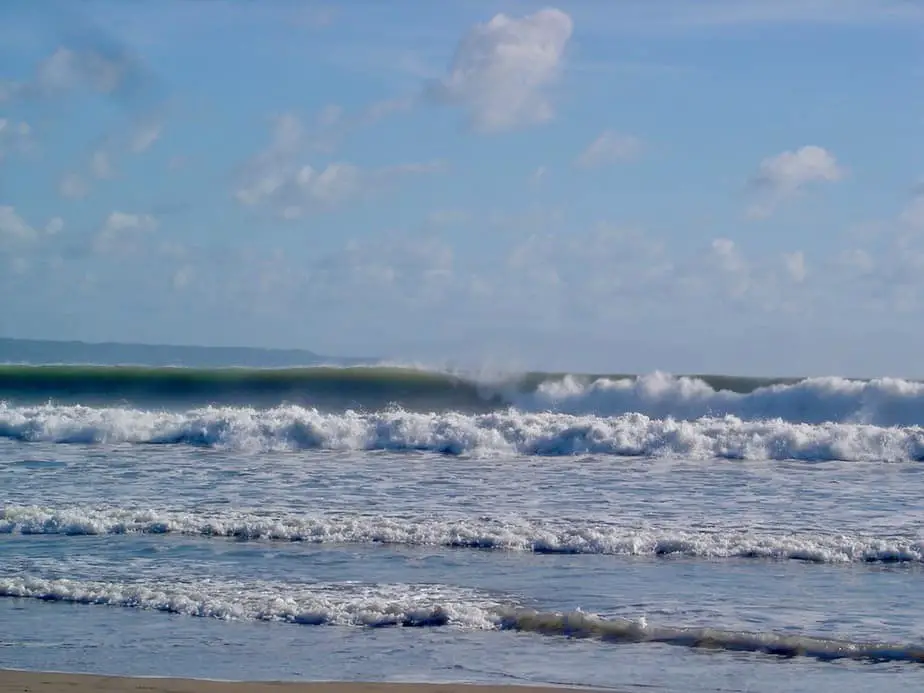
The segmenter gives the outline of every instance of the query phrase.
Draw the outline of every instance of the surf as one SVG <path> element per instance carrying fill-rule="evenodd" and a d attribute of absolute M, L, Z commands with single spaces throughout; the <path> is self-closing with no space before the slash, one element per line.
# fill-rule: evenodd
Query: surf
<path fill-rule="evenodd" d="M 907 428 L 924 425 L 924 383 L 896 378 L 853 380 L 836 376 L 799 379 L 740 378 L 731 376 L 677 376 L 662 372 L 639 375 L 576 375 L 556 373 L 485 374 L 434 370 L 397 365 L 333 366 L 273 369 L 112 366 L 34 366 L 0 365 L 0 399 L 7 409 L 45 404 L 150 410 L 195 411 L 204 407 L 272 410 L 292 406 L 344 415 L 351 411 L 367 414 L 397 409 L 419 414 L 427 413 L 473 415 L 509 411 L 609 418 L 635 414 L 658 420 L 692 421 L 730 417 L 746 422 L 773 421 L 819 425 L 835 423 Z"/>

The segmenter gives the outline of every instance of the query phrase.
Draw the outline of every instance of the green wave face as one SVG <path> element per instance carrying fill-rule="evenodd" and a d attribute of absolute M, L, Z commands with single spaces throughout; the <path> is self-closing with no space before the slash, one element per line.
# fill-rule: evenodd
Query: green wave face
<path fill-rule="evenodd" d="M 516 396 L 533 392 L 544 382 L 560 380 L 567 374 L 534 372 L 486 381 L 445 372 L 385 366 L 312 367 L 271 369 L 241 368 L 202 369 L 181 367 L 58 365 L 0 365 L 0 400 L 37 403 L 52 401 L 59 403 L 104 404 L 123 403 L 171 406 L 222 404 L 269 406 L 288 403 L 330 408 L 374 409 L 392 405 L 421 410 L 485 411 L 509 405 Z M 745 393 L 766 385 L 790 381 L 724 376 L 697 376 L 713 388 Z M 635 377 L 628 375 L 588 375 L 574 376 L 585 383 L 602 378 L 614 379 Z"/>
<path fill-rule="evenodd" d="M 175 404 L 229 404 L 267 406 L 285 402 L 317 406 L 354 407 L 379 407 L 391 404 L 412 406 L 483 408 L 496 401 L 473 381 L 444 373 L 402 368 L 374 367 L 316 367 L 273 369 L 232 368 L 200 369 L 176 367 L 106 366 L 70 366 L 66 365 L 16 366 L 0 366 L 0 399 L 22 402 L 49 401 L 92 404 L 121 402 Z"/>

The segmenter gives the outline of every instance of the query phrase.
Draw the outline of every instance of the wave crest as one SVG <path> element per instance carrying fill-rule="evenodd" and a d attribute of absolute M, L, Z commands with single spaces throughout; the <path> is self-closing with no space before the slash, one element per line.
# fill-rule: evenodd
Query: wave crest
<path fill-rule="evenodd" d="M 754 532 L 737 528 L 712 528 L 707 531 L 684 528 L 648 528 L 596 522 L 553 523 L 522 519 L 391 518 L 356 515 L 272 515 L 242 512 L 207 515 L 118 508 L 45 508 L 34 506 L 8 506 L 0 509 L 0 534 L 45 535 L 170 534 L 258 541 L 281 541 L 326 544 L 386 544 L 566 554 L 597 554 L 650 557 L 684 556 L 693 558 L 732 559 L 797 560 L 820 563 L 924 563 L 924 540 L 919 536 L 866 536 L 817 532 L 791 533 Z"/>
<path fill-rule="evenodd" d="M 203 404 L 272 407 L 288 404 L 341 412 L 351 409 L 370 411 L 396 406 L 409 411 L 434 412 L 485 413 L 513 408 L 523 412 L 550 412 L 576 415 L 617 416 L 633 413 L 653 418 L 692 420 L 730 416 L 747 421 L 781 420 L 796 423 L 849 423 L 888 426 L 924 426 L 924 383 L 892 378 L 853 380 L 837 377 L 779 380 L 714 376 L 674 376 L 660 372 L 639 376 L 583 376 L 542 373 L 486 377 L 392 366 L 322 367 L 282 369 L 213 369 L 82 366 L 0 366 L 0 400 L 22 404 L 36 404 L 52 400 L 60 403 L 110 406 L 117 402 L 134 406 L 195 405 Z"/>
<path fill-rule="evenodd" d="M 314 450 L 424 452 L 454 455 L 526 455 L 549 456 L 594 455 L 663 457 L 682 456 L 690 459 L 900 461 L 924 460 L 924 428 L 904 428 L 842 423 L 810 424 L 780 420 L 750 421 L 731 416 L 693 420 L 655 419 L 638 413 L 607 417 L 553 413 L 528 413 L 512 410 L 482 414 L 410 412 L 398 409 L 367 413 L 352 411 L 332 413 L 292 405 L 265 409 L 246 407 L 209 407 L 182 412 L 152 411 L 127 408 L 48 405 L 21 407 L 0 403 L 0 437 L 19 441 L 70 444 L 165 444 L 236 449 L 244 451 L 271 451 Z"/>
<path fill-rule="evenodd" d="M 656 643 L 683 647 L 755 653 L 787 657 L 809 657 L 829 661 L 844 659 L 880 662 L 924 663 L 924 648 L 918 645 L 840 640 L 802 634 L 782 634 L 771 632 L 749 632 L 708 627 L 679 627 L 647 624 L 646 619 L 607 618 L 580 611 L 562 612 L 540 611 L 502 603 L 469 590 L 438 585 L 308 585 L 261 583 L 238 584 L 210 582 L 128 583 L 45 579 L 29 576 L 0 578 L 0 597 L 5 597 L 150 610 L 206 618 L 271 621 L 313 626 L 331 625 L 359 627 L 456 627 L 469 630 L 508 630 L 579 639 L 592 638 L 611 643 Z"/>

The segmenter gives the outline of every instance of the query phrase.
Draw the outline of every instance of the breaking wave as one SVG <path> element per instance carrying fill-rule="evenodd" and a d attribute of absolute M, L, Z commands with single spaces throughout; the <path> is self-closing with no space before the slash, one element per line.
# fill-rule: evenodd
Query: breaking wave
<path fill-rule="evenodd" d="M 674 627 L 648 624 L 646 619 L 608 618 L 580 611 L 556 612 L 527 609 L 469 590 L 438 585 L 366 585 L 358 584 L 308 585 L 273 583 L 170 582 L 165 583 L 81 581 L 30 577 L 0 577 L 0 597 L 140 609 L 224 620 L 257 620 L 316 626 L 329 625 L 371 627 L 455 627 L 470 630 L 507 630 L 578 639 L 594 638 L 609 643 L 654 643 L 693 648 L 757 653 L 787 657 L 809 657 L 824 660 L 852 659 L 879 662 L 924 663 L 924 646 L 908 644 L 866 642 L 770 632 L 749 632 L 707 627 Z"/>
<path fill-rule="evenodd" d="M 615 416 L 633 413 L 653 418 L 690 420 L 731 416 L 748 421 L 779 419 L 794 423 L 858 423 L 882 426 L 924 426 L 924 383 L 892 378 L 853 380 L 837 377 L 779 380 L 722 376 L 680 377 L 658 372 L 641 376 L 582 376 L 542 373 L 487 378 L 410 368 L 382 366 L 328 367 L 280 369 L 148 367 L 120 366 L 0 366 L 0 400 L 22 405 L 53 401 L 60 404 L 155 406 L 235 405 L 268 408 L 289 404 L 340 412 L 350 409 L 373 411 L 393 406 L 416 412 L 488 413 L 513 408 L 523 412 L 551 412 L 578 415 Z"/>
<path fill-rule="evenodd" d="M 895 461 L 924 460 L 924 428 L 848 423 L 794 423 L 779 419 L 750 420 L 731 415 L 693 419 L 656 418 L 636 413 L 611 416 L 581 415 L 550 412 L 530 413 L 512 409 L 481 414 L 422 412 L 393 409 L 367 413 L 349 410 L 338 414 L 292 405 L 263 409 L 248 407 L 210 407 L 176 412 L 128 408 L 54 405 L 18 406 L 0 402 L 0 437 L 17 441 L 68 444 L 166 444 L 257 451 L 314 450 L 424 452 L 453 455 L 514 455 L 567 456 L 584 454 L 657 457 L 681 456 L 692 459 Z"/>
<path fill-rule="evenodd" d="M 239 512 L 210 515 L 126 509 L 64 508 L 59 509 L 30 506 L 8 506 L 0 509 L 0 534 L 105 535 L 130 534 L 174 534 L 256 541 L 279 541 L 324 544 L 379 544 L 462 548 L 567 554 L 601 554 L 625 556 L 730 559 L 798 560 L 817 563 L 924 563 L 924 536 L 870 536 L 814 532 L 757 532 L 731 528 L 689 529 L 642 528 L 601 522 L 543 522 L 534 520 L 470 518 L 463 519 L 417 518 L 352 515 L 276 515 Z"/>

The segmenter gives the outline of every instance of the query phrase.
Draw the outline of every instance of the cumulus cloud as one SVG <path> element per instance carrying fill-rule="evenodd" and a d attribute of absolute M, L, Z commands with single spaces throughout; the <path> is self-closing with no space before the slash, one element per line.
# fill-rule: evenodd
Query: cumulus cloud
<path fill-rule="evenodd" d="M 641 150 L 641 141 L 635 137 L 608 130 L 600 134 L 577 158 L 574 163 L 577 167 L 586 169 L 595 168 L 634 158 Z"/>
<path fill-rule="evenodd" d="M 160 136 L 163 126 L 162 112 L 153 103 L 161 96 L 152 73 L 125 48 L 83 26 L 73 34 L 78 45 L 59 47 L 39 62 L 31 79 L 21 82 L 8 82 L 0 86 L 0 102 L 54 103 L 74 93 L 93 93 L 126 108 L 129 120 L 97 142 L 88 156 L 59 182 L 58 191 L 64 198 L 80 198 L 89 194 L 94 179 L 106 179 L 115 176 L 117 160 L 125 153 L 139 154 L 149 149 Z M 4 152 L 3 135 L 0 131 L 0 158 Z M 19 125 L 20 131 L 28 126 L 24 123 Z"/>
<path fill-rule="evenodd" d="M 452 278 L 454 263 L 453 248 L 435 237 L 389 234 L 384 238 L 349 241 L 341 251 L 326 258 L 315 274 L 316 289 L 324 285 L 329 292 L 339 293 L 345 289 L 348 293 L 358 289 L 366 289 L 359 295 L 377 294 L 385 290 L 395 296 L 415 303 L 432 302 Z"/>
<path fill-rule="evenodd" d="M 63 230 L 64 226 L 64 220 L 60 217 L 54 217 L 45 225 L 45 233 L 49 235 L 55 235 L 59 233 Z"/>
<path fill-rule="evenodd" d="M 96 178 L 103 179 L 111 177 L 113 172 L 109 154 L 103 150 L 97 150 L 92 155 L 90 159 L 90 169 L 92 173 Z"/>
<path fill-rule="evenodd" d="M 136 250 L 142 237 L 156 229 L 157 225 L 156 219 L 152 215 L 127 213 L 120 211 L 113 211 L 107 217 L 96 236 L 94 243 L 94 249 L 98 252 L 131 251 Z"/>
<path fill-rule="evenodd" d="M 59 217 L 54 217 L 48 221 L 44 228 L 40 230 L 29 224 L 16 210 L 12 205 L 0 205 L 0 241 L 29 242 L 37 240 L 43 235 L 54 235 L 62 231 L 65 222 Z"/>
<path fill-rule="evenodd" d="M 447 76 L 430 85 L 429 94 L 435 100 L 465 108 L 470 124 L 475 131 L 494 132 L 545 122 L 553 118 L 555 110 L 548 90 L 558 78 L 573 29 L 573 22 L 569 15 L 557 9 L 544 9 L 532 14 L 517 18 L 498 13 L 490 21 L 473 26 L 458 45 Z"/>
<path fill-rule="evenodd" d="M 58 187 L 58 191 L 61 196 L 70 199 L 80 199 L 86 196 L 89 192 L 90 187 L 88 182 L 84 177 L 76 173 L 72 172 L 64 175 L 59 182 Z"/>
<path fill-rule="evenodd" d="M 549 168 L 544 165 L 540 165 L 530 174 L 529 178 L 529 182 L 535 185 L 539 184 L 548 177 L 549 172 Z"/>
<path fill-rule="evenodd" d="M 5 205 L 0 207 L 0 238 L 17 241 L 32 240 L 36 235 L 36 231 L 18 214 L 13 206 Z"/>
<path fill-rule="evenodd" d="M 875 267 L 875 262 L 869 252 L 863 249 L 857 248 L 852 248 L 840 252 L 837 256 L 835 262 L 837 267 L 849 270 L 859 274 L 866 275 L 873 271 Z"/>
<path fill-rule="evenodd" d="M 158 120 L 143 120 L 136 125 L 131 135 L 130 142 L 130 150 L 134 153 L 141 153 L 148 150 L 160 137 L 163 129 L 163 123 Z"/>
<path fill-rule="evenodd" d="M 83 51 L 76 51 L 66 47 L 59 47 L 54 53 L 40 63 L 36 75 L 36 85 L 46 92 L 63 91 L 85 86 L 102 93 L 111 93 L 118 89 L 128 73 L 129 64 L 112 56 L 107 56 L 93 50 Z"/>
<path fill-rule="evenodd" d="M 365 169 L 348 162 L 332 162 L 319 169 L 298 160 L 305 147 L 305 128 L 294 114 L 284 114 L 274 118 L 270 143 L 244 166 L 233 194 L 238 203 L 248 207 L 266 206 L 284 219 L 296 219 L 311 211 L 332 208 L 392 183 L 401 177 L 437 173 L 446 169 L 443 162 L 406 163 L 373 169 Z"/>
<path fill-rule="evenodd" d="M 783 254 L 783 263 L 789 278 L 796 283 L 800 283 L 804 282 L 807 276 L 807 271 L 804 253 L 801 251 Z"/>
<path fill-rule="evenodd" d="M 60 196 L 71 199 L 79 199 L 85 197 L 90 193 L 94 180 L 106 180 L 116 176 L 116 160 L 127 153 L 139 155 L 148 150 L 160 137 L 163 127 L 162 120 L 146 117 L 137 121 L 125 132 L 107 137 L 103 143 L 91 153 L 84 165 L 77 170 L 65 174 L 59 182 L 58 189 Z"/>
<path fill-rule="evenodd" d="M 915 228 L 924 227 L 924 184 L 918 184 L 912 191 L 912 195 L 906 204 L 900 215 L 900 221 L 905 224 Z"/>
<path fill-rule="evenodd" d="M 4 159 L 9 151 L 23 151 L 28 147 L 31 133 L 31 126 L 24 121 L 14 122 L 6 118 L 0 118 L 0 162 Z"/>
<path fill-rule="evenodd" d="M 760 196 L 760 200 L 750 208 L 749 214 L 754 217 L 762 217 L 769 216 L 780 202 L 798 193 L 811 183 L 834 183 L 845 177 L 847 171 L 840 166 L 833 154 L 820 146 L 808 145 L 793 151 L 787 151 L 764 159 L 750 182 L 751 189 Z"/>
<path fill-rule="evenodd" d="M 16 100 L 23 87 L 21 83 L 9 80 L 0 80 L 0 104 L 4 104 Z"/>
<path fill-rule="evenodd" d="M 711 241 L 711 254 L 721 274 L 727 281 L 726 286 L 731 297 L 740 298 L 747 292 L 751 285 L 750 268 L 734 241 L 727 238 L 716 238 Z"/>
<path fill-rule="evenodd" d="M 417 98 L 403 96 L 373 101 L 363 108 L 351 113 L 338 104 L 328 104 L 321 108 L 307 126 L 300 123 L 300 143 L 304 149 L 327 153 L 335 151 L 340 144 L 353 133 L 363 128 L 369 127 L 393 115 L 410 111 L 417 102 Z"/>

